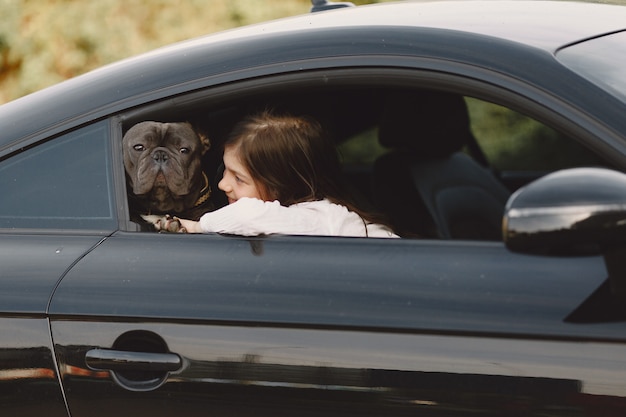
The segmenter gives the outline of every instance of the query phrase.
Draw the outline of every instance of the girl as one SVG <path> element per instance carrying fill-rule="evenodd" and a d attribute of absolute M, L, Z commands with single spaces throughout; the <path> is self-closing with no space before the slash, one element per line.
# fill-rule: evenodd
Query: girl
<path fill-rule="evenodd" d="M 198 222 L 184 219 L 168 219 L 164 224 L 156 223 L 157 229 L 171 230 L 169 221 L 179 221 L 182 227 L 179 231 L 193 233 L 216 232 L 249 236 L 275 233 L 297 235 L 313 235 L 397 237 L 378 216 L 361 210 L 355 206 L 342 186 L 341 168 L 334 144 L 324 133 L 319 123 L 309 118 L 274 114 L 267 111 L 248 117 L 236 125 L 224 145 L 224 175 L 218 186 L 227 196 L 229 205 L 215 211 L 204 214 Z"/>

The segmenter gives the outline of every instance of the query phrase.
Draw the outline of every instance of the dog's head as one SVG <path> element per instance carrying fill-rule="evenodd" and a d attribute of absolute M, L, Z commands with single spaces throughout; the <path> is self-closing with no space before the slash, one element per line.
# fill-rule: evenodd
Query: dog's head
<path fill-rule="evenodd" d="M 210 141 L 206 136 L 195 131 L 189 123 L 164 123 L 148 121 L 136 124 L 128 130 L 123 139 L 124 161 L 129 188 L 135 200 L 141 205 L 140 209 L 147 212 L 176 214 L 183 213 L 198 204 L 199 200 L 208 198 L 209 186 L 207 178 L 202 169 L 202 157 L 210 147 Z"/>

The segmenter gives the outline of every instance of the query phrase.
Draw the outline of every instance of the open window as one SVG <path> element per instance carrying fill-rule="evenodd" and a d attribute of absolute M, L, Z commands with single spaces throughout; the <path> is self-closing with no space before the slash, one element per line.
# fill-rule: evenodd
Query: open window
<path fill-rule="evenodd" d="M 335 76 L 311 73 L 248 81 L 181 96 L 125 114 L 122 119 L 123 132 L 143 120 L 187 121 L 208 135 L 213 145 L 204 160 L 218 206 L 227 203 L 216 186 L 221 176 L 220 168 L 222 143 L 233 125 L 245 115 L 265 108 L 315 116 L 328 129 L 336 140 L 350 186 L 363 206 L 386 214 L 402 237 L 483 240 L 501 240 L 501 220 L 507 197 L 520 187 L 537 178 L 557 169 L 584 166 L 608 166 L 607 162 L 573 138 L 498 102 L 497 96 L 487 100 L 471 96 L 471 92 L 447 87 L 443 90 L 398 78 L 373 76 L 370 71 L 362 76 L 338 70 Z M 424 186 L 415 184 L 418 174 L 427 179 Z M 382 175 L 380 168 L 386 158 L 388 170 Z M 389 156 L 394 153 L 399 154 L 395 160 Z"/>

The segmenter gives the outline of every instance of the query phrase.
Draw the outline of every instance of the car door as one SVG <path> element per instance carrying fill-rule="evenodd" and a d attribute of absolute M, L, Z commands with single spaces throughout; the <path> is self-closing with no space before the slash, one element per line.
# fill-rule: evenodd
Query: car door
<path fill-rule="evenodd" d="M 81 260 L 62 280 L 50 305 L 51 330 L 69 409 L 73 416 L 141 415 L 403 415 L 419 413 L 426 415 L 559 415 L 603 411 L 616 416 L 626 405 L 622 378 L 626 369 L 623 322 L 583 323 L 569 316 L 605 282 L 606 274 L 601 257 L 551 259 L 510 253 L 499 243 L 279 236 L 249 239 L 229 236 L 130 233 L 118 232 Z"/>
<path fill-rule="evenodd" d="M 0 297 L 0 401 L 2 412 L 8 415 L 35 415 L 66 416 L 67 412 L 56 365 L 46 312 L 51 295 L 66 271 L 85 254 L 116 229 L 117 223 L 112 187 L 108 125 L 101 122 L 67 133 L 48 141 L 24 149 L 20 148 L 0 159 L 0 282 L 2 289 Z"/>

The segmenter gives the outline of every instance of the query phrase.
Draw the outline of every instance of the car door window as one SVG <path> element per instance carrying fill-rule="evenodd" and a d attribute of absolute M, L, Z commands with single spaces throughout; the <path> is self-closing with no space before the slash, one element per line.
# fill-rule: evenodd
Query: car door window
<path fill-rule="evenodd" d="M 106 122 L 100 122 L 64 135 L 16 154 L 0 162 L 0 228 L 106 229 L 115 227 L 116 223 L 114 212 L 108 130 Z"/>

